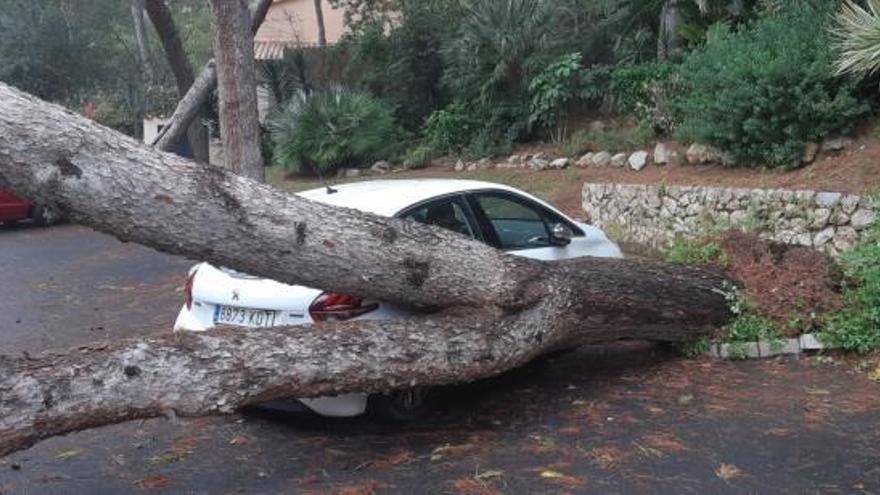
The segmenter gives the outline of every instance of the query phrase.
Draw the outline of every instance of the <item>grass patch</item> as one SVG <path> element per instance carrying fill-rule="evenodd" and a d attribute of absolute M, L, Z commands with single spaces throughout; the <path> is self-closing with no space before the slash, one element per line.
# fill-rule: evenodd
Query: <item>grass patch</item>
<path fill-rule="evenodd" d="M 721 267 L 727 267 L 730 260 L 718 240 L 714 238 L 690 239 L 680 236 L 676 236 L 661 252 L 663 259 L 670 263 L 696 265 L 707 265 L 711 264 Z"/>
<path fill-rule="evenodd" d="M 656 139 L 652 129 L 639 125 L 634 126 L 625 126 L 603 130 L 586 131 L 582 130 L 578 131 L 567 141 L 560 146 L 561 154 L 571 157 L 577 157 L 589 151 L 604 151 L 613 152 L 634 151 L 651 147 Z"/>
<path fill-rule="evenodd" d="M 865 238 L 854 248 L 842 256 L 841 261 L 844 272 L 844 307 L 829 316 L 826 321 L 826 326 L 822 336 L 826 342 L 847 351 L 862 353 L 880 351 L 880 221 L 876 221 Z"/>

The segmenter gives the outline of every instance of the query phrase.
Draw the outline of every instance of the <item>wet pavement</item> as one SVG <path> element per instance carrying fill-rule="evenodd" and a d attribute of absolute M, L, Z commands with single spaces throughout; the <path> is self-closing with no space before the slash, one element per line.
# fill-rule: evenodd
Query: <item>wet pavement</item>
<path fill-rule="evenodd" d="M 22 225 L 14 227 L 0 227 L 0 348 L 4 353 L 24 351 L 32 352 L 53 348 L 66 348 L 101 340 L 166 331 L 170 328 L 183 301 L 182 284 L 192 261 L 165 255 L 136 244 L 127 244 L 79 226 L 65 225 L 43 228 Z"/>
<path fill-rule="evenodd" d="M 586 348 L 549 358 L 491 380 L 434 390 L 435 410 L 420 422 L 402 425 L 369 418 L 330 420 L 304 415 L 272 415 L 258 411 L 231 417 L 130 422 L 51 439 L 0 460 L 0 493 L 458 493 L 879 493 L 880 489 L 880 387 L 863 372 L 876 366 L 878 361 L 817 356 L 741 362 L 684 359 L 645 343 L 623 343 L 612 346 Z M 75 344 L 99 338 L 136 334 L 169 322 L 180 301 L 175 289 L 188 262 L 116 242 L 73 226 L 45 231 L 0 231 L 0 300 L 0 349 L 36 349 L 58 342 Z M 32 337 L 8 312 L 15 310 L 29 328 L 47 327 Z M 66 294 L 75 294 L 81 304 L 67 304 Z M 114 309 L 92 309 L 112 301 Z M 86 329 L 102 321 L 104 330 Z M 132 287 L 124 292 L 101 287 Z M 61 323 L 43 313 L 60 315 Z"/>

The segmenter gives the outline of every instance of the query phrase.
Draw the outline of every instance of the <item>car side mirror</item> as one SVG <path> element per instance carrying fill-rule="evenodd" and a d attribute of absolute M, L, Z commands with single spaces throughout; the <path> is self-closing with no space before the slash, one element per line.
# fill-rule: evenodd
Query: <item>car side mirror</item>
<path fill-rule="evenodd" d="M 566 246 L 570 244 L 573 237 L 573 232 L 568 226 L 562 223 L 555 223 L 551 229 L 551 244 L 554 246 Z"/>

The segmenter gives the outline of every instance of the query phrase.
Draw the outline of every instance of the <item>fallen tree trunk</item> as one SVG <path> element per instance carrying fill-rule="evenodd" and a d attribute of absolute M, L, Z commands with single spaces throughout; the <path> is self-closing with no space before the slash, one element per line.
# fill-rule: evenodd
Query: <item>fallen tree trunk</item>
<path fill-rule="evenodd" d="M 89 120 L 0 84 L 0 181 L 22 195 L 60 209 L 73 220 L 130 241 L 283 281 L 424 307 L 448 309 L 424 318 L 403 321 L 355 322 L 255 332 L 226 330 L 104 345 L 38 359 L 0 357 L 0 454 L 23 448 L 41 438 L 71 430 L 153 415 L 171 408 L 185 415 L 213 414 L 280 396 L 308 396 L 465 381 L 493 375 L 524 363 L 540 353 L 562 347 L 621 339 L 683 340 L 696 337 L 722 325 L 728 317 L 724 276 L 701 269 L 650 262 L 586 258 L 550 263 L 518 258 L 443 229 L 329 206 L 284 193 L 209 165 L 200 165 L 149 148 Z"/>
<path fill-rule="evenodd" d="M 585 262 L 558 266 L 546 282 L 566 286 L 529 309 L 505 315 L 497 311 L 469 311 L 466 316 L 438 316 L 409 320 L 340 322 L 304 327 L 261 329 L 258 333 L 227 328 L 204 332 L 186 332 L 153 339 L 123 341 L 85 347 L 62 354 L 17 358 L 0 357 L 0 456 L 25 448 L 43 438 L 100 425 L 162 415 L 170 411 L 185 417 L 228 413 L 239 407 L 285 397 L 308 397 L 356 392 L 376 392 L 422 385 L 458 383 L 489 377 L 524 364 L 546 351 L 625 338 L 671 340 L 695 338 L 723 323 L 725 308 L 722 302 L 695 310 L 680 304 L 705 298 L 718 278 L 707 276 L 695 285 L 692 273 L 682 273 L 689 283 L 672 286 L 681 293 L 666 295 L 649 309 L 631 307 L 644 301 L 639 293 L 624 288 L 630 283 L 661 292 L 671 280 L 667 272 L 646 267 L 647 283 L 616 275 L 623 263 L 602 263 L 604 270 L 593 270 L 589 276 L 571 276 L 571 269 L 589 267 Z M 702 321 L 671 325 L 680 318 L 692 318 L 702 312 Z M 616 291 L 611 298 L 602 287 L 610 281 Z"/>
<path fill-rule="evenodd" d="M 444 230 L 397 219 L 388 219 L 306 200 L 234 174 L 219 167 L 197 164 L 171 154 L 157 152 L 94 122 L 0 84 L 0 134 L 8 138 L 0 141 L 0 174 L 16 192 L 61 211 L 72 220 L 129 241 L 286 282 L 320 287 L 343 293 L 370 295 L 384 300 L 423 306 L 516 304 L 521 278 L 541 276 L 543 264 L 508 256 L 485 245 Z"/>

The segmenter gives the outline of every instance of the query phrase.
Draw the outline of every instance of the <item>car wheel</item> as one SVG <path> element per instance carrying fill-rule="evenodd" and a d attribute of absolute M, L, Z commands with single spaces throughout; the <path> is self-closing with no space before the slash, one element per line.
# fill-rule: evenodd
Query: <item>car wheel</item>
<path fill-rule="evenodd" d="M 408 422 L 423 418 L 431 410 L 428 389 L 422 387 L 395 391 L 389 394 L 377 394 L 370 397 L 370 411 L 381 419 L 402 422 Z"/>
<path fill-rule="evenodd" d="M 55 210 L 44 206 L 36 206 L 34 209 L 31 217 L 36 225 L 41 226 L 48 226 L 57 223 L 61 218 Z"/>

